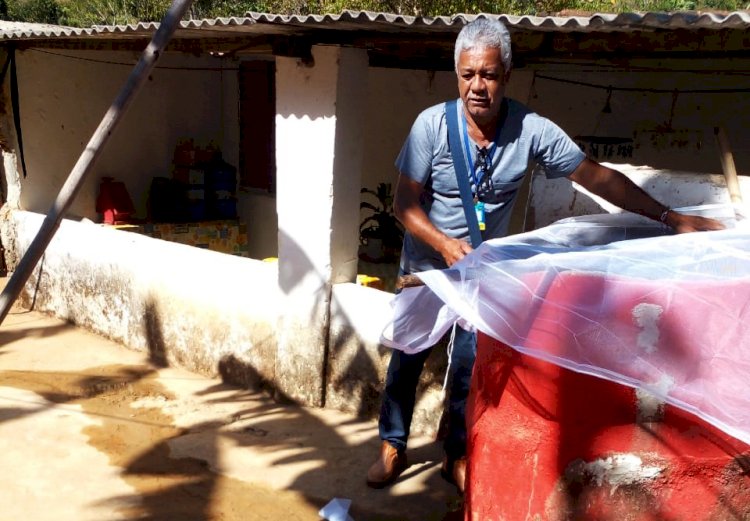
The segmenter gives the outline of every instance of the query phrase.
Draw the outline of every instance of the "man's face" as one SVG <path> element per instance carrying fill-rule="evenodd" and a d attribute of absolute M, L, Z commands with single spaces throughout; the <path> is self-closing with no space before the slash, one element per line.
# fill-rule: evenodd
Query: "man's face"
<path fill-rule="evenodd" d="M 459 93 L 467 111 L 474 121 L 481 125 L 491 122 L 499 112 L 504 94 L 505 85 L 509 76 L 503 69 L 500 49 L 480 47 L 462 51 L 459 56 L 457 71 Z"/>

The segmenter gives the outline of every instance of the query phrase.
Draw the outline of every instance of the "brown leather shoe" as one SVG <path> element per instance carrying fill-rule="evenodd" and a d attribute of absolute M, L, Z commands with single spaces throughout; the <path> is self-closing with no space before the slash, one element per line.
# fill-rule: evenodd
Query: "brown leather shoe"
<path fill-rule="evenodd" d="M 460 494 L 463 495 L 465 490 L 466 465 L 467 465 L 466 456 L 454 460 L 444 457 L 441 469 L 441 476 L 447 481 L 455 486 Z"/>
<path fill-rule="evenodd" d="M 372 465 L 368 471 L 367 476 L 367 485 L 373 488 L 382 488 L 389 485 L 395 481 L 398 477 L 407 467 L 407 460 L 405 452 L 398 450 L 386 441 L 382 441 L 380 453 L 377 459 Z"/>

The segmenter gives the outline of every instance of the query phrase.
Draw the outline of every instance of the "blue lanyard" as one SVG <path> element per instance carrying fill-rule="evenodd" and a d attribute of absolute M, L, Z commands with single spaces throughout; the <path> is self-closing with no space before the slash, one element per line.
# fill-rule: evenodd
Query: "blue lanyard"
<path fill-rule="evenodd" d="M 467 158 L 469 162 L 471 176 L 476 192 L 478 193 L 480 184 L 482 180 L 482 174 L 485 172 L 480 172 L 480 176 L 477 176 L 476 169 L 472 156 L 467 127 L 466 117 L 462 110 L 462 130 L 464 146 Z M 492 160 L 497 146 L 497 142 L 501 127 L 501 121 L 498 121 L 495 138 L 487 153 L 487 156 L 485 160 L 489 170 L 492 164 Z"/>

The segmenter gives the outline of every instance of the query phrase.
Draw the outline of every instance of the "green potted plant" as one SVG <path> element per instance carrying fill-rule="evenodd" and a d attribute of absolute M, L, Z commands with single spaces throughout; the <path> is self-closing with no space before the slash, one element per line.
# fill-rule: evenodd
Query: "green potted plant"
<path fill-rule="evenodd" d="M 361 194 L 374 197 L 378 202 L 374 204 L 364 200 L 360 204 L 360 210 L 367 210 L 371 213 L 360 224 L 360 258 L 366 261 L 375 262 L 392 262 L 398 258 L 403 240 L 404 230 L 393 211 L 393 201 L 392 184 L 380 182 L 376 189 L 362 188 Z"/>

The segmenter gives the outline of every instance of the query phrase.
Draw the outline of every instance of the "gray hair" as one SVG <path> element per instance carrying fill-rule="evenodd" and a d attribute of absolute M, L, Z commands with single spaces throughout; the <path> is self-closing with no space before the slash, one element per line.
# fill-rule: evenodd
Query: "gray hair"
<path fill-rule="evenodd" d="M 510 34 L 505 25 L 498 20 L 485 18 L 477 18 L 465 26 L 460 32 L 456 40 L 454 55 L 454 68 L 458 74 L 458 63 L 461 52 L 475 48 L 498 48 L 501 52 L 501 58 L 503 69 L 506 74 L 510 71 L 512 58 L 511 49 L 511 39 Z"/>

